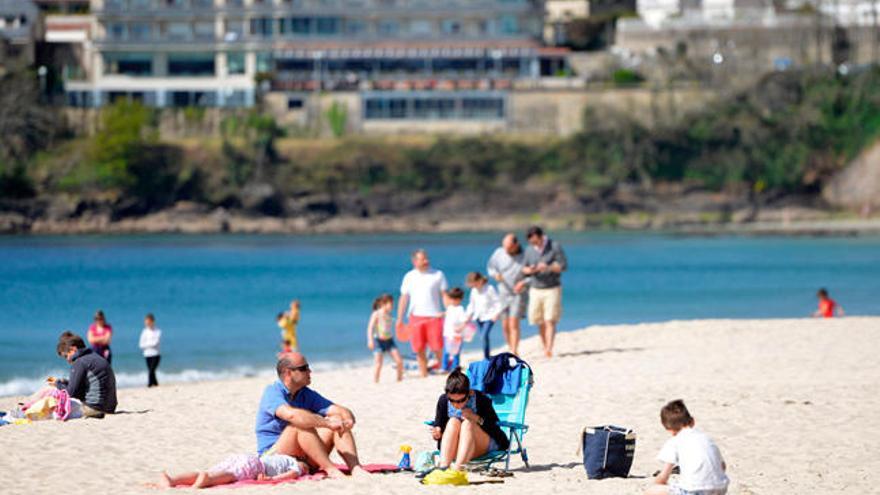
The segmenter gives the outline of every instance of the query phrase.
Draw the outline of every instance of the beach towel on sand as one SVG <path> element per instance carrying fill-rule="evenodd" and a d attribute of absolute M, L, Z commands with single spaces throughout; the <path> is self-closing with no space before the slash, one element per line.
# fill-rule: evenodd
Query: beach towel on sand
<path fill-rule="evenodd" d="M 315 473 L 285 480 L 242 480 L 230 485 L 217 485 L 225 487 L 238 487 L 256 485 L 273 485 L 287 483 L 291 483 L 306 480 L 318 481 L 326 478 L 327 476 L 323 470 Z M 376 474 L 396 472 L 400 471 L 397 465 L 389 464 L 367 464 L 362 466 L 367 472 Z M 345 473 L 349 471 L 346 465 L 338 465 L 339 469 Z"/>

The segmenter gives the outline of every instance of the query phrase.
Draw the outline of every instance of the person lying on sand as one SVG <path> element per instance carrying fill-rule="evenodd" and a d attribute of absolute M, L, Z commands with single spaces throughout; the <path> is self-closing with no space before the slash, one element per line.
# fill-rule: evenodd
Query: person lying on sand
<path fill-rule="evenodd" d="M 229 484 L 244 480 L 280 480 L 293 479 L 309 472 L 307 464 L 298 460 L 293 457 L 284 455 L 266 455 L 261 458 L 255 454 L 240 454 L 229 456 L 220 463 L 206 471 L 181 473 L 175 476 L 163 471 L 159 486 L 164 487 L 172 487 L 180 485 L 191 486 L 195 488 L 207 488 L 212 486 Z"/>

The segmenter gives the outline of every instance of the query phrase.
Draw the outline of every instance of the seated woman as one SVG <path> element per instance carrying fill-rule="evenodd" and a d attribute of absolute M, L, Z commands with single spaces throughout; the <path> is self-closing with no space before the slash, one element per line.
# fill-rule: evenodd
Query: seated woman
<path fill-rule="evenodd" d="M 510 442 L 498 424 L 499 419 L 493 408 L 491 399 L 481 392 L 470 390 L 469 378 L 457 367 L 447 378 L 445 393 L 438 398 L 432 437 L 440 443 L 440 469 L 452 468 L 456 471 L 463 471 L 465 466 L 470 460 L 496 450 L 506 450 Z"/>

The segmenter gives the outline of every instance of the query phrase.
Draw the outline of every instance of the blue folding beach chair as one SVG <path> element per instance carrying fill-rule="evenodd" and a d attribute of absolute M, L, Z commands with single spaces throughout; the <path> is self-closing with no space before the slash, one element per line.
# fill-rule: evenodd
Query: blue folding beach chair
<path fill-rule="evenodd" d="M 525 415 L 531 388 L 534 382 L 531 368 L 523 362 L 517 365 L 520 369 L 520 381 L 516 392 L 511 394 L 498 393 L 492 394 L 487 394 L 492 400 L 494 409 L 499 418 L 499 425 L 508 436 L 509 442 L 508 449 L 499 451 L 489 452 L 473 460 L 468 464 L 476 468 L 492 469 L 492 465 L 504 461 L 505 465 L 504 471 L 508 472 L 511 456 L 519 454 L 526 468 L 529 468 L 527 449 L 523 446 L 523 438 L 529 427 L 525 423 Z M 473 364 L 469 368 L 467 373 L 473 384 L 474 378 L 472 374 Z"/>
<path fill-rule="evenodd" d="M 519 385 L 514 393 L 487 393 L 499 418 L 499 425 L 508 436 L 509 444 L 508 449 L 489 452 L 470 461 L 468 467 L 477 470 L 491 470 L 492 466 L 501 462 L 505 462 L 504 473 L 509 470 L 511 456 L 519 454 L 526 468 L 529 468 L 527 449 L 523 444 L 523 438 L 529 427 L 525 423 L 525 415 L 530 392 L 534 382 L 533 375 L 529 366 L 522 361 L 518 365 L 520 376 Z M 472 363 L 469 367 L 467 374 L 472 384 L 472 388 L 481 389 L 481 385 L 475 384 L 474 370 L 477 363 Z M 426 424 L 433 425 L 433 421 L 427 421 Z M 440 455 L 438 450 L 435 454 Z"/>

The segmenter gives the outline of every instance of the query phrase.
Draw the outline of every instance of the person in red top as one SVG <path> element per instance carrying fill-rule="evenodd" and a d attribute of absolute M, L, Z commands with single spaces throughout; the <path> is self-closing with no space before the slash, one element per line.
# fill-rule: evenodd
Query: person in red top
<path fill-rule="evenodd" d="M 94 323 L 89 326 L 87 337 L 89 343 L 94 352 L 98 355 L 106 359 L 110 364 L 112 361 L 112 355 L 110 345 L 112 338 L 112 326 L 108 323 L 102 310 L 98 310 L 94 317 Z"/>
<path fill-rule="evenodd" d="M 830 318 L 836 315 L 839 316 L 843 316 L 844 314 L 843 308 L 837 304 L 834 300 L 830 298 L 826 289 L 822 288 L 816 293 L 819 300 L 817 311 L 812 315 L 815 317 L 819 317 Z"/>

